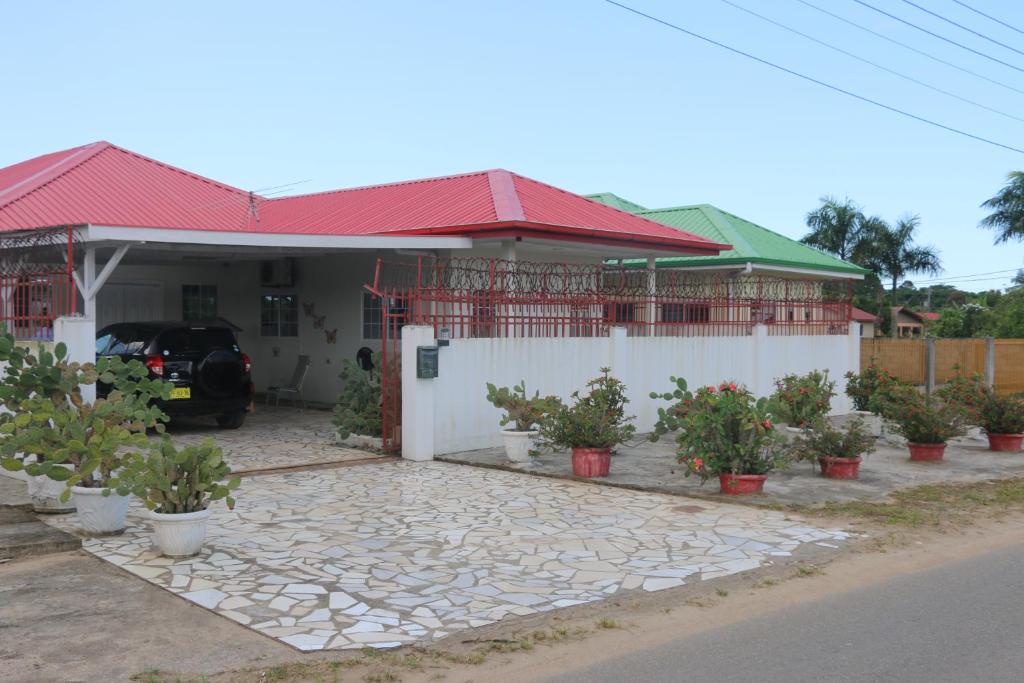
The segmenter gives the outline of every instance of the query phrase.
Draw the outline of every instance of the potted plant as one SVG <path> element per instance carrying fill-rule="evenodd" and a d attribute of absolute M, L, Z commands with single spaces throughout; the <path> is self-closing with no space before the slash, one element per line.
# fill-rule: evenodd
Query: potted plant
<path fill-rule="evenodd" d="M 978 422 L 987 435 L 989 443 L 989 450 L 1000 452 L 1020 452 L 1024 439 L 1024 399 L 1011 396 L 1002 396 L 990 389 L 985 392 L 977 408 Z"/>
<path fill-rule="evenodd" d="M 206 535 L 207 521 L 211 514 L 210 503 L 223 499 L 229 509 L 233 509 L 235 501 L 230 493 L 239 486 L 240 480 L 237 476 L 223 483 L 231 473 L 219 450 L 210 438 L 197 446 L 187 446 L 178 451 L 169 438 L 165 437 L 159 443 L 153 445 L 147 457 L 135 459 L 127 468 L 121 480 L 127 483 L 132 493 L 142 500 L 149 512 L 157 545 L 163 555 L 173 558 L 191 557 L 199 553 Z"/>
<path fill-rule="evenodd" d="M 707 386 L 684 398 L 687 408 L 677 421 L 679 430 L 677 460 L 686 466 L 685 475 L 698 475 L 703 482 L 712 476 L 719 477 L 721 493 L 732 494 L 762 493 L 768 472 L 784 465 L 787 456 L 773 424 L 768 402 L 765 398 L 757 399 L 745 388 L 734 383 L 723 383 L 717 387 Z"/>
<path fill-rule="evenodd" d="M 808 460 L 818 463 L 823 476 L 835 479 L 851 480 L 859 478 L 859 467 L 862 461 L 862 456 L 874 450 L 874 438 L 866 429 L 862 420 L 855 418 L 847 423 L 843 429 L 835 429 L 827 419 L 822 419 L 810 430 L 801 436 L 792 446 L 791 452 L 797 460 Z"/>
<path fill-rule="evenodd" d="M 926 397 L 910 386 L 898 391 L 889 390 L 883 415 L 893 422 L 895 431 L 906 439 L 911 461 L 937 461 L 943 458 L 947 440 L 965 433 L 965 416 L 962 408 L 935 397 Z"/>
<path fill-rule="evenodd" d="M 14 415 L 0 426 L 0 465 L 9 470 L 24 469 L 30 476 L 44 476 L 64 484 L 61 500 L 73 500 L 83 531 L 93 534 L 114 533 L 123 530 L 128 501 L 127 488 L 119 479 L 119 469 L 137 455 L 131 447 L 143 448 L 149 444 L 145 433 L 148 428 L 162 429 L 167 417 L 152 402 L 155 398 L 169 399 L 170 384 L 148 379 L 148 369 L 139 361 L 123 362 L 118 356 L 100 358 L 95 365 L 68 362 L 65 344 L 57 344 L 53 354 L 43 351 L 36 357 L 30 354 L 9 363 L 0 391 L 5 406 Z M 91 403 L 82 400 L 81 386 L 101 381 L 111 386 L 108 396 Z"/>
<path fill-rule="evenodd" d="M 846 393 L 853 403 L 854 409 L 853 414 L 863 421 L 868 432 L 876 438 L 882 435 L 882 418 L 880 412 L 880 402 L 887 388 L 898 383 L 898 380 L 884 369 L 873 362 L 860 373 L 847 372 L 845 376 L 846 382 Z"/>
<path fill-rule="evenodd" d="M 976 373 L 966 377 L 959 366 L 954 366 L 957 372 L 956 376 L 949 381 L 936 391 L 936 395 L 946 402 L 960 407 L 968 424 L 977 426 L 968 430 L 969 437 L 981 439 L 981 435 L 979 410 L 986 397 L 988 390 L 985 386 L 982 377 Z"/>
<path fill-rule="evenodd" d="M 828 380 L 827 372 L 814 370 L 804 375 L 789 374 L 776 381 L 776 389 L 770 398 L 772 405 L 772 411 L 780 421 L 784 421 L 793 432 L 803 432 L 829 412 L 831 406 L 830 401 L 835 395 L 835 382 Z"/>
<path fill-rule="evenodd" d="M 515 429 L 503 429 L 501 433 L 503 438 L 506 455 L 511 462 L 522 463 L 529 461 L 531 452 L 535 449 L 534 441 L 540 431 L 536 427 L 544 418 L 562 404 L 558 398 L 553 396 L 541 397 L 538 390 L 532 397 L 527 395 L 524 380 L 511 388 L 499 387 L 488 382 L 486 399 L 497 408 L 506 411 L 500 422 L 501 427 L 512 424 Z"/>
<path fill-rule="evenodd" d="M 572 393 L 572 405 L 559 404 L 540 424 L 540 436 L 546 443 L 556 447 L 571 449 L 573 475 L 581 477 L 603 477 L 609 474 L 612 448 L 627 441 L 635 432 L 635 428 L 630 422 L 634 416 L 625 416 L 625 406 L 629 401 L 625 394 L 625 387 L 621 381 L 611 376 L 609 368 L 601 368 L 602 375 L 588 382 L 588 394 L 581 396 L 579 391 Z"/>

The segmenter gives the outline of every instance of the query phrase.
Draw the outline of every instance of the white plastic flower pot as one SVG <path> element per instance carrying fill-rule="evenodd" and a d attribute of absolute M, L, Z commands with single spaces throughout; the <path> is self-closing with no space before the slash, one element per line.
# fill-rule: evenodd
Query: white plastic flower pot
<path fill-rule="evenodd" d="M 66 502 L 59 500 L 66 487 L 66 481 L 56 481 L 47 476 L 40 476 L 27 476 L 27 482 L 28 494 L 34 511 L 39 513 L 60 514 L 74 512 L 76 503 L 70 499 Z M 69 470 L 72 465 L 61 465 Z"/>
<path fill-rule="evenodd" d="M 881 437 L 883 430 L 882 420 L 881 416 L 869 411 L 861 411 L 855 410 L 851 414 L 862 421 L 865 429 L 870 435 L 876 438 Z"/>
<path fill-rule="evenodd" d="M 155 541 L 163 556 L 173 558 L 183 558 L 197 555 L 201 550 L 207 529 L 207 522 L 212 510 L 207 509 L 195 512 L 176 514 L 166 514 L 150 511 L 149 516 L 153 524 Z"/>
<path fill-rule="evenodd" d="M 530 461 L 530 451 L 534 449 L 535 445 L 534 439 L 538 434 L 538 430 L 525 431 L 503 430 L 501 432 L 507 458 L 514 463 L 525 463 Z"/>
<path fill-rule="evenodd" d="M 130 500 L 129 496 L 121 496 L 113 492 L 108 496 L 103 495 L 103 488 L 88 488 L 76 486 L 72 486 L 72 500 L 75 505 L 82 531 L 91 534 L 110 534 L 119 533 L 124 530 L 126 514 Z"/>

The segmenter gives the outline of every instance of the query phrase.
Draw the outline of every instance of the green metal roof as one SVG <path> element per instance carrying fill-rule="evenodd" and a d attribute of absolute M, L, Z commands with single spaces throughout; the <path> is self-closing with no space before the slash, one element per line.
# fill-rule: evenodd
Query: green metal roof
<path fill-rule="evenodd" d="M 587 195 L 585 197 L 613 207 L 620 210 L 632 213 L 639 213 L 647 210 L 647 208 L 618 196 L 613 193 L 606 192 Z"/>
<path fill-rule="evenodd" d="M 658 267 L 678 267 L 728 265 L 741 265 L 750 263 L 862 275 L 870 271 L 829 255 L 708 204 L 656 209 L 629 209 L 638 205 L 608 192 L 588 197 L 667 225 L 719 242 L 731 244 L 734 248 L 717 256 L 701 256 L 658 258 Z M 624 262 L 630 265 L 647 263 L 643 260 L 633 259 Z M 604 197 L 611 197 L 614 201 L 606 201 Z"/>

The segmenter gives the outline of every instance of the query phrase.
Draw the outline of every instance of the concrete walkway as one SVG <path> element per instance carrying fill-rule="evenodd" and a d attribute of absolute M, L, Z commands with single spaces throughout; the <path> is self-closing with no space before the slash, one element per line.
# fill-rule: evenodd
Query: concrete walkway
<path fill-rule="evenodd" d="M 150 524 L 137 505 L 129 514 L 129 529 L 121 536 L 84 540 L 85 550 L 187 600 L 301 650 L 386 647 L 441 638 L 463 629 L 600 600 L 629 590 L 656 591 L 754 569 L 810 543 L 833 549 L 848 536 L 841 531 L 817 529 L 777 512 L 701 501 L 682 502 L 666 496 L 440 463 L 391 462 L 246 478 L 235 511 L 216 506 L 202 556 L 177 562 L 159 556 L 152 546 Z M 73 531 L 75 519 L 64 517 L 48 521 Z"/>

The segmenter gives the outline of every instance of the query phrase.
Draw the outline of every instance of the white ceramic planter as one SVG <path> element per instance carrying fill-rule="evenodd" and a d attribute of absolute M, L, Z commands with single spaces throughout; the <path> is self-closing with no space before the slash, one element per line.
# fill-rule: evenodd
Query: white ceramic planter
<path fill-rule="evenodd" d="M 501 432 L 503 439 L 506 455 L 511 462 L 518 463 L 525 463 L 530 461 L 530 451 L 535 448 L 534 439 L 538 434 L 538 430 L 525 431 L 503 430 Z"/>
<path fill-rule="evenodd" d="M 66 482 L 53 480 L 47 476 L 28 476 L 27 481 L 28 494 L 34 511 L 40 513 L 60 514 L 73 512 L 75 508 L 74 500 L 70 499 L 66 502 L 61 501 L 60 497 L 66 488 Z M 72 465 L 60 465 L 70 470 Z"/>
<path fill-rule="evenodd" d="M 103 488 L 88 488 L 72 486 L 72 499 L 75 505 L 82 530 L 90 534 L 109 534 L 122 532 L 125 527 L 125 519 L 130 497 L 126 496 L 121 496 L 113 492 L 108 496 L 103 496 Z"/>
<path fill-rule="evenodd" d="M 869 411 L 858 411 L 854 410 L 851 414 L 862 421 L 867 432 L 872 436 L 876 438 L 881 437 L 883 430 L 881 416 Z"/>
<path fill-rule="evenodd" d="M 200 552 L 207 531 L 207 521 L 211 514 L 211 510 L 207 509 L 195 512 L 178 514 L 163 514 L 152 511 L 148 514 L 154 526 L 154 537 L 157 545 L 163 555 L 172 558 L 182 558 L 194 556 Z"/>

